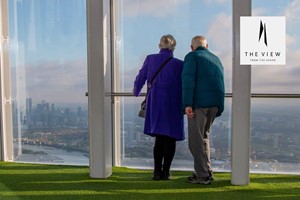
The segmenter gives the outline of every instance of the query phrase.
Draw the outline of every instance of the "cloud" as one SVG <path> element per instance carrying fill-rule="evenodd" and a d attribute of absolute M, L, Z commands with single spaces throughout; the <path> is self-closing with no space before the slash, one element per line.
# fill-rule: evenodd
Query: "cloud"
<path fill-rule="evenodd" d="M 203 0 L 203 2 L 209 5 L 215 4 L 213 5 L 218 4 L 222 4 L 231 3 L 231 0 Z"/>
<path fill-rule="evenodd" d="M 256 8 L 252 10 L 252 16 L 264 16 L 266 13 L 266 9 L 264 8 Z"/>
<path fill-rule="evenodd" d="M 300 50 L 298 51 L 289 53 L 286 58 L 287 62 L 285 66 L 252 66 L 252 92 L 273 93 L 300 93 L 300 88 L 295 86 L 300 85 L 300 63 L 299 65 Z"/>
<path fill-rule="evenodd" d="M 297 1 L 292 1 L 284 10 L 282 15 L 286 16 L 286 30 L 288 34 L 287 39 L 297 38 L 299 37 L 300 27 L 300 1 L 296 0 Z M 300 44 L 299 40 L 294 39 L 292 42 L 287 41 L 288 48 L 292 48 L 293 47 L 297 49 L 298 49 Z"/>
<path fill-rule="evenodd" d="M 71 61 L 62 63 L 56 62 L 41 63 L 30 66 L 26 66 L 25 73 L 21 74 L 16 74 L 16 70 L 14 67 L 11 73 L 15 75 L 12 78 L 12 89 L 16 87 L 18 83 L 17 80 L 21 78 L 25 80 L 21 82 L 26 85 L 21 87 L 26 89 L 26 99 L 27 98 L 32 98 L 35 103 L 44 100 L 51 103 L 87 103 L 87 99 L 84 92 L 87 92 L 87 63 L 84 61 Z M 12 91 L 14 96 L 16 96 L 16 89 Z M 18 93 L 24 93 L 25 91 L 21 91 L 19 87 Z"/>
<path fill-rule="evenodd" d="M 148 15 L 158 17 L 163 17 L 169 15 L 173 13 L 177 13 L 174 11 L 179 8 L 181 6 L 189 2 L 189 0 L 153 0 L 149 1 L 141 0 L 130 0 L 123 2 L 124 11 L 124 15 L 127 16 L 134 17 L 132 16 L 144 15 Z"/>
<path fill-rule="evenodd" d="M 232 16 L 224 13 L 220 13 L 212 20 L 209 27 L 208 28 L 206 35 L 209 44 L 212 48 L 221 50 L 222 51 L 226 51 L 232 48 L 232 21 Z"/>
<path fill-rule="evenodd" d="M 284 13 L 283 13 L 290 22 L 295 22 L 293 23 L 297 22 L 299 25 L 300 21 L 299 23 L 300 17 L 300 2 L 299 0 L 295 0 L 293 1 L 288 5 L 284 11 Z"/>
<path fill-rule="evenodd" d="M 232 74 L 232 16 L 224 13 L 220 13 L 214 17 L 210 23 L 206 35 L 208 41 L 209 49 L 218 56 L 219 56 L 221 60 L 224 67 L 224 75 L 227 92 L 231 92 Z"/>
<path fill-rule="evenodd" d="M 286 37 L 286 42 L 287 50 L 289 50 L 289 46 L 292 46 L 294 44 L 296 44 L 294 43 L 298 40 L 296 38 L 291 35 L 290 36 L 287 32 Z"/>

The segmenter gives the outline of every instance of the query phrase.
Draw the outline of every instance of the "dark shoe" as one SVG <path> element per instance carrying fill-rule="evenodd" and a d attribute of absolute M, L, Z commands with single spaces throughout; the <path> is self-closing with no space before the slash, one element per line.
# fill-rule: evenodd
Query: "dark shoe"
<path fill-rule="evenodd" d="M 171 178 L 171 176 L 168 170 L 167 172 L 165 171 L 163 171 L 161 174 L 161 180 L 170 180 Z"/>
<path fill-rule="evenodd" d="M 193 172 L 192 176 L 191 176 L 187 178 L 189 182 L 195 180 L 193 179 L 197 178 L 196 172 Z"/>
<path fill-rule="evenodd" d="M 203 184 L 206 185 L 211 184 L 211 182 L 210 177 L 199 177 L 197 180 L 199 184 Z"/>
<path fill-rule="evenodd" d="M 207 177 L 198 177 L 190 176 L 192 177 L 188 177 L 188 182 L 194 184 L 202 184 L 206 185 L 211 184 L 211 181 L 209 176 Z"/>
<path fill-rule="evenodd" d="M 210 181 L 213 181 L 214 180 L 213 173 L 212 171 L 207 172 L 209 173 Z M 197 177 L 196 172 L 193 172 L 192 176 L 188 177 L 188 179 L 192 179 L 196 177 Z"/>
<path fill-rule="evenodd" d="M 211 181 L 213 181 L 214 180 L 213 173 L 212 171 L 209 171 L 209 176 Z"/>
<path fill-rule="evenodd" d="M 152 180 L 153 179 L 154 180 L 160 180 L 161 178 L 161 172 L 159 171 L 154 171 L 153 176 Z"/>

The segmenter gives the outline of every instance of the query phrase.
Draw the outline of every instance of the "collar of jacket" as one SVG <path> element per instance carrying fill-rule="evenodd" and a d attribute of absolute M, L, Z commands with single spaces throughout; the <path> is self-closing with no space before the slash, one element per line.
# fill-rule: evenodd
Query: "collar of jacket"
<path fill-rule="evenodd" d="M 171 50 L 167 49 L 161 49 L 159 53 L 162 54 L 168 54 L 172 56 L 173 56 L 173 52 Z"/>
<path fill-rule="evenodd" d="M 207 48 L 200 46 L 198 48 L 197 47 L 195 51 L 200 50 L 209 50 Z"/>

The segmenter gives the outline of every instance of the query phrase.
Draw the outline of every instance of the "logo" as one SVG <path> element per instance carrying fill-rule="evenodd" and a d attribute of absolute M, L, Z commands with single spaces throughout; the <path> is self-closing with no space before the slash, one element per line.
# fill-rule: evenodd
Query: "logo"
<path fill-rule="evenodd" d="M 266 28 L 266 24 L 263 25 L 262 21 L 260 21 L 260 25 L 259 36 L 259 42 L 264 32 L 264 42 L 267 47 L 267 41 Z"/>
<path fill-rule="evenodd" d="M 268 17 L 266 16 L 262 16 L 258 17 L 257 16 L 253 17 L 240 17 L 240 65 L 285 65 L 286 61 L 286 21 L 285 17 L 277 16 Z"/>

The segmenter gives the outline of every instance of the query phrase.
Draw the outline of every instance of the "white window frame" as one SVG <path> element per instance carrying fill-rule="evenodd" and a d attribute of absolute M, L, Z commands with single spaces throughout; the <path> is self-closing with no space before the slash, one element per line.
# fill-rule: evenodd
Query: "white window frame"
<path fill-rule="evenodd" d="M 232 120 L 231 151 L 231 183 L 234 185 L 248 185 L 250 181 L 249 179 L 250 167 L 249 169 L 250 153 L 250 126 L 251 92 L 251 65 L 240 65 L 240 16 L 251 16 L 251 10 L 252 0 L 233 0 L 233 43 L 233 54 L 232 87 Z"/>
<path fill-rule="evenodd" d="M 106 94 L 111 93 L 111 56 L 110 39 L 111 35 L 110 30 L 110 0 L 87 0 L 87 28 L 88 72 L 88 87 L 89 131 L 89 158 L 90 176 L 93 178 L 106 178 L 111 175 L 112 171 L 112 121 L 111 116 L 112 112 L 111 105 L 111 96 Z"/>
<path fill-rule="evenodd" d="M 1 90 L 1 143 L 0 148 L 1 146 L 1 154 L 0 159 L 4 161 L 13 161 L 13 145 L 12 122 L 12 100 L 11 95 L 10 78 L 9 55 L 9 43 L 8 20 L 8 0 L 1 0 L 0 5 L 0 13 L 1 11 L 0 18 L 1 16 L 0 22 L 1 44 L 1 50 L 0 48 L 1 58 L 1 70 L 0 75 L 1 84 L 0 82 Z"/>
<path fill-rule="evenodd" d="M 118 17 L 119 9 L 117 1 L 120 1 L 118 0 L 111 0 L 111 30 L 112 44 L 111 42 L 112 48 L 112 85 L 113 91 L 118 91 L 120 90 L 119 85 L 120 85 L 119 80 L 120 82 L 119 71 L 119 61 L 120 59 L 118 55 L 120 55 L 119 52 L 118 43 L 120 39 L 119 36 L 119 28 Z M 121 135 L 120 128 L 121 124 L 120 117 L 121 114 L 120 109 L 120 98 L 122 97 L 112 95 L 111 98 L 112 98 L 113 108 L 113 161 L 113 165 L 116 166 L 121 166 Z"/>

